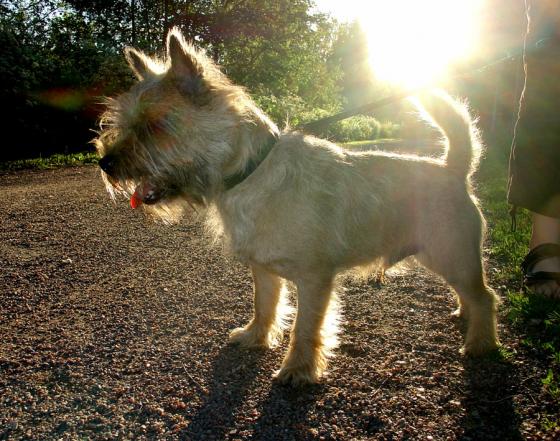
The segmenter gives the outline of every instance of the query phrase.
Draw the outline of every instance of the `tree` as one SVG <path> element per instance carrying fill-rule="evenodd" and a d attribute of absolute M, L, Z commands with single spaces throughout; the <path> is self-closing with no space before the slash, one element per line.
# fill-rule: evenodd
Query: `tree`
<path fill-rule="evenodd" d="M 3 81 L 0 97 L 12 110 L 8 118 L 2 120 L 2 131 L 16 149 L 2 150 L 2 157 L 46 154 L 56 151 L 84 150 L 92 134 L 101 96 L 114 94 L 126 89 L 133 80 L 122 55 L 124 46 L 133 45 L 151 54 L 162 54 L 167 30 L 177 25 L 191 41 L 207 50 L 233 80 L 246 87 L 278 122 L 303 113 L 331 112 L 341 106 L 338 81 L 342 72 L 331 55 L 338 25 L 327 16 L 312 12 L 310 0 L 29 0 L 0 0 L 0 43 L 4 49 L 0 64 L 0 75 Z"/>

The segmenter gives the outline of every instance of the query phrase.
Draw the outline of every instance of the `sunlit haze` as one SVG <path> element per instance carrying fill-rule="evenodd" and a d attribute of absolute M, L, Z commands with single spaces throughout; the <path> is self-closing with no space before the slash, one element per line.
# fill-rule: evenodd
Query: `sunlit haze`
<path fill-rule="evenodd" d="M 355 1 L 317 0 L 318 10 L 329 12 L 342 21 L 358 19 L 367 36 L 371 63 L 377 78 L 408 87 L 414 87 L 433 82 L 445 76 L 452 63 L 467 58 L 476 49 L 478 32 L 476 19 L 483 0 L 385 0 Z"/>

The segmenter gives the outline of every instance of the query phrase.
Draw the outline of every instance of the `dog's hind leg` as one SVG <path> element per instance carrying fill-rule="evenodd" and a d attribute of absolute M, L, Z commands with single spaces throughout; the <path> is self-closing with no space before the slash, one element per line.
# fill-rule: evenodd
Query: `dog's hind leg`
<path fill-rule="evenodd" d="M 298 303 L 296 320 L 291 334 L 290 347 L 276 378 L 280 382 L 298 385 L 317 382 L 319 378 L 326 368 L 329 349 L 336 345 L 336 296 L 333 292 L 333 278 L 330 276 L 322 278 L 309 279 L 296 282 Z"/>
<path fill-rule="evenodd" d="M 467 235 L 469 228 L 456 231 L 446 236 L 445 240 L 432 240 L 433 247 L 427 246 L 416 258 L 428 268 L 442 276 L 452 287 L 458 296 L 459 308 L 455 314 L 467 319 L 467 329 L 464 347 L 464 353 L 470 355 L 481 355 L 495 350 L 499 345 L 496 328 L 496 313 L 498 298 L 491 288 L 486 285 L 482 265 L 479 235 Z"/>
<path fill-rule="evenodd" d="M 290 313 L 290 308 L 287 303 L 286 294 L 286 290 L 282 279 L 261 266 L 257 265 L 252 265 L 251 267 L 254 285 L 254 317 L 245 327 L 234 329 L 230 335 L 230 342 L 239 344 L 245 347 L 254 347 L 258 346 L 271 347 L 275 345 L 281 337 L 285 324 L 286 316 Z"/>
<path fill-rule="evenodd" d="M 461 303 L 466 310 L 467 330 L 463 352 L 467 355 L 479 356 L 494 351 L 499 345 L 496 328 L 496 312 L 498 300 L 493 290 L 486 285 L 482 277 L 473 274 L 462 280 L 454 281 L 450 283 L 458 295 Z"/>

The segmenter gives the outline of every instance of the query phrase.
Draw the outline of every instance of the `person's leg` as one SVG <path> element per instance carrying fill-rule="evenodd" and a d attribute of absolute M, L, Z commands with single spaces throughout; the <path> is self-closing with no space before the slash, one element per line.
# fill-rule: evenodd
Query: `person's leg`
<path fill-rule="evenodd" d="M 533 212 L 532 215 L 533 224 L 532 235 L 530 243 L 530 250 L 538 246 L 547 243 L 560 244 L 560 219 L 546 216 Z M 550 281 L 543 281 L 536 284 L 531 287 L 533 292 L 555 298 L 560 299 L 560 284 L 556 281 L 552 280 Z M 546 272 L 560 272 L 560 257 L 552 257 L 541 260 L 534 265 L 533 272 L 543 271 Z"/>

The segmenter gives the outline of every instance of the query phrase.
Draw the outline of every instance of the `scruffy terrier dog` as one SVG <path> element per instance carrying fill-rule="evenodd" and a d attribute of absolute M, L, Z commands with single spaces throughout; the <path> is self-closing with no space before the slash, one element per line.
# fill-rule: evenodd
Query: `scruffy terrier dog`
<path fill-rule="evenodd" d="M 284 280 L 292 281 L 297 289 L 297 312 L 290 339 L 290 345 L 276 379 L 293 384 L 316 382 L 326 367 L 329 348 L 327 312 L 335 301 L 334 281 L 337 274 L 357 266 L 388 268 L 408 256 L 414 256 L 420 263 L 442 276 L 457 293 L 459 307 L 456 313 L 468 320 L 464 352 L 476 356 L 498 348 L 495 313 L 497 298 L 485 282 L 481 253 L 484 223 L 468 181 L 478 159 L 479 145 L 476 130 L 465 108 L 442 94 L 436 100 L 441 111 L 431 115 L 448 140 L 445 157 L 438 159 L 374 152 L 351 152 L 324 140 L 296 132 L 280 133 L 277 127 L 258 109 L 242 88 L 231 83 L 210 59 L 185 41 L 176 28 L 167 35 L 167 62 L 160 62 L 128 47 L 125 57 L 140 81 L 120 97 L 110 100 L 101 122 L 101 131 L 95 143 L 102 158 L 99 163 L 109 192 L 127 194 L 133 207 L 140 206 L 167 222 L 176 221 L 186 205 L 205 206 L 209 224 L 237 257 L 250 266 L 254 282 L 254 316 L 245 327 L 233 330 L 229 339 L 244 346 L 274 346 L 283 331 Z"/>

